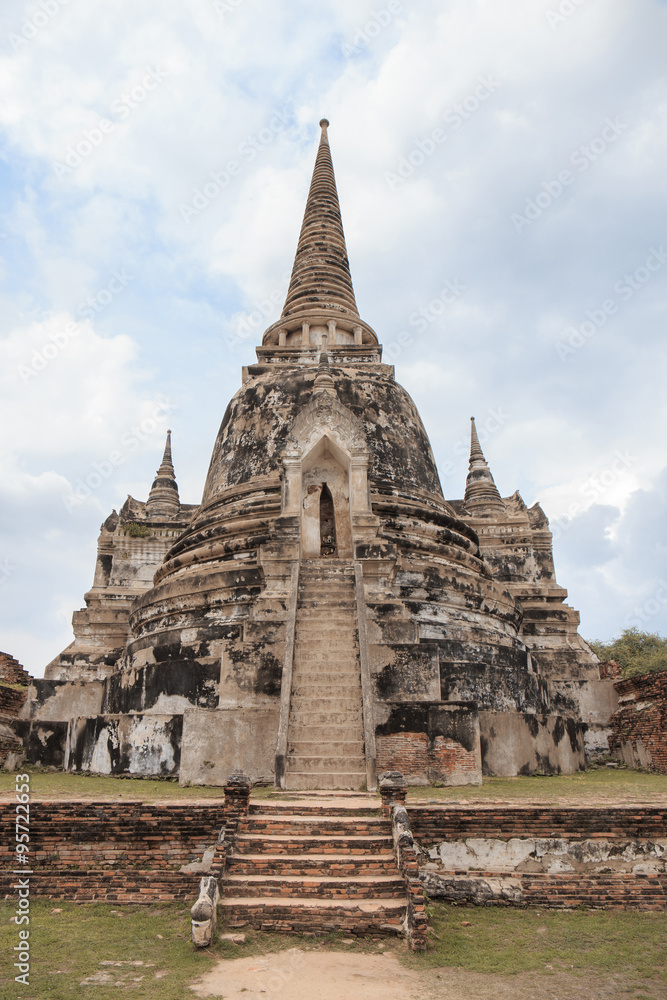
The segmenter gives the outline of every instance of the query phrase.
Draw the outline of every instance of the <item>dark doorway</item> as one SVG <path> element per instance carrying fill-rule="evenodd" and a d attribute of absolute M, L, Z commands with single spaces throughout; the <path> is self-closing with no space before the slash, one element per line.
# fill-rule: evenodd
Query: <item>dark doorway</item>
<path fill-rule="evenodd" d="M 327 484 L 323 482 L 322 486 L 320 500 L 320 530 L 321 544 L 320 555 L 331 557 L 336 555 L 336 539 L 334 505 L 332 495 Z"/>

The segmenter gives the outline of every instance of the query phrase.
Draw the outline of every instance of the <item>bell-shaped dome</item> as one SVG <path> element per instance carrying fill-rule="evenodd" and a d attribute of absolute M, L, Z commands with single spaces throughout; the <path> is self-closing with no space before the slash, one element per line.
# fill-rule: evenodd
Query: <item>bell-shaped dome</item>
<path fill-rule="evenodd" d="M 292 427 L 300 411 L 312 398 L 318 369 L 313 366 L 298 368 L 287 372 L 280 370 L 270 371 L 250 379 L 233 397 L 224 416 L 214 448 L 202 499 L 201 513 L 204 517 L 210 505 L 231 488 L 251 483 L 254 479 L 281 478 L 284 454 Z M 334 365 L 330 369 L 338 399 L 361 422 L 370 455 L 368 474 L 371 491 L 392 492 L 424 502 L 443 503 L 442 492 L 430 443 L 414 403 L 406 390 L 381 370 L 362 370 Z"/>

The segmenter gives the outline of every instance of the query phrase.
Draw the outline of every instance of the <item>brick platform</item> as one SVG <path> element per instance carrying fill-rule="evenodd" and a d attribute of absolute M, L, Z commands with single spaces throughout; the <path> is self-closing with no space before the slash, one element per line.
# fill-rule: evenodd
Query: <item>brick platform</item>
<path fill-rule="evenodd" d="M 224 866 L 221 908 L 231 926 L 242 924 L 279 931 L 324 932 L 333 929 L 359 934 L 400 934 L 406 911 L 406 883 L 397 871 L 389 821 L 381 817 L 375 799 L 360 797 L 344 806 L 332 797 L 314 803 L 290 799 L 251 803 L 249 818 L 232 817 L 230 833 L 238 826 L 235 841 L 222 843 L 211 870 L 217 875 Z M 224 821 L 223 803 L 57 802 L 31 801 L 31 892 L 38 897 L 119 903 L 152 903 L 162 900 L 194 901 L 201 872 L 180 870 L 212 852 Z M 474 838 L 509 839 L 523 837 L 657 842 L 667 838 L 667 808 L 630 806 L 593 808 L 573 807 L 415 805 L 408 810 L 415 840 L 422 849 L 437 842 Z M 440 878 L 451 881 L 451 899 L 466 899 L 466 883 L 509 880 L 514 890 L 502 898 L 483 897 L 485 905 L 495 904 L 565 908 L 580 906 L 661 910 L 667 906 L 667 874 L 613 873 L 549 873 L 439 870 Z M 0 841 L 0 896 L 15 898 L 11 837 Z M 0 820 L 5 830 L 14 829 L 15 802 L 0 803 Z"/>

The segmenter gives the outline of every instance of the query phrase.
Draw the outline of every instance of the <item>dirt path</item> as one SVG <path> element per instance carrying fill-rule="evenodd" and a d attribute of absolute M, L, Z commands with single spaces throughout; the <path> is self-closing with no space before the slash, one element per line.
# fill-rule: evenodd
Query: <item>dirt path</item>
<path fill-rule="evenodd" d="M 643 1000 L 667 1000 L 667 993 L 661 984 L 629 982 L 625 977 L 612 976 L 604 980 L 558 972 L 547 974 L 528 973 L 510 976 L 474 973 L 444 968 L 436 971 L 416 972 L 405 968 L 392 952 L 376 955 L 291 949 L 281 952 L 220 962 L 191 988 L 197 997 L 223 997 L 227 1000 L 319 1000 L 434 1000 L 627 1000 L 632 995 Z"/>

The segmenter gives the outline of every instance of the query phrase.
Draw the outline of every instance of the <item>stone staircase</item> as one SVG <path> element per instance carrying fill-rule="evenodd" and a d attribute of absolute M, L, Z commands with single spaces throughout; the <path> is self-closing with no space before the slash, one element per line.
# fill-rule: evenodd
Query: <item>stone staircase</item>
<path fill-rule="evenodd" d="M 290 790 L 315 789 L 360 789 L 365 787 L 366 777 L 363 734 L 362 701 L 354 569 L 352 561 L 330 559 L 302 560 L 300 571 L 288 737 L 286 788 Z"/>
<path fill-rule="evenodd" d="M 382 818 L 377 807 L 359 805 L 356 801 L 335 797 L 320 804 L 310 800 L 251 804 L 249 816 L 240 820 L 231 853 L 227 855 L 221 885 L 220 911 L 228 927 L 250 926 L 266 931 L 321 933 L 340 931 L 362 935 L 401 934 L 407 906 L 405 882 L 396 868 L 390 822 Z"/>

